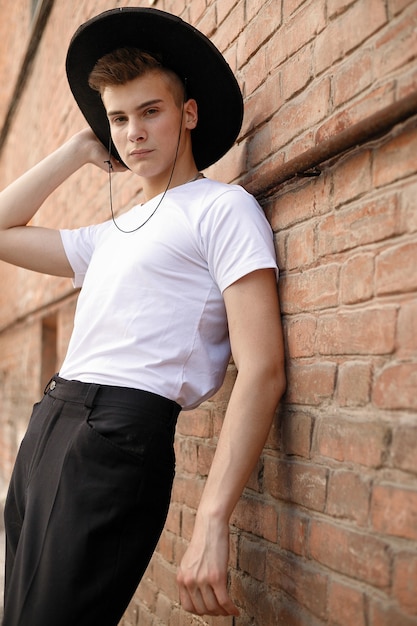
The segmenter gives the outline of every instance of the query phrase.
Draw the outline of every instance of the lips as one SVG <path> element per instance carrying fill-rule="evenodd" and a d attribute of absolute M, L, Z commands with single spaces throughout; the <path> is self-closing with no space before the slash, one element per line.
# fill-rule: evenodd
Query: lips
<path fill-rule="evenodd" d="M 143 157 L 147 156 L 153 152 L 153 150 L 149 149 L 134 149 L 136 150 L 132 150 L 129 154 L 129 156 L 134 157 Z"/>

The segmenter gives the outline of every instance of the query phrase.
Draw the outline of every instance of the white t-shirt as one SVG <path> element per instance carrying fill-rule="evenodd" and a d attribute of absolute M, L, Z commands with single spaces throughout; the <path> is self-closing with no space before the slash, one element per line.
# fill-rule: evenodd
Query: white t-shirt
<path fill-rule="evenodd" d="M 121 233 L 111 220 L 101 224 L 74 230 L 62 230 L 61 235 L 66 254 L 75 273 L 74 285 L 82 288 L 79 296 L 72 335 L 60 375 L 67 379 L 144 389 L 174 400 L 185 409 L 193 408 L 215 393 L 222 384 L 230 355 L 227 321 L 222 292 L 235 281 L 256 269 L 276 267 L 272 232 L 263 212 L 253 197 L 240 187 L 202 179 L 169 190 L 153 215 L 143 227 L 129 234 Z M 150 216 L 160 200 L 160 195 L 117 218 L 118 225 L 125 230 L 134 229 Z"/>

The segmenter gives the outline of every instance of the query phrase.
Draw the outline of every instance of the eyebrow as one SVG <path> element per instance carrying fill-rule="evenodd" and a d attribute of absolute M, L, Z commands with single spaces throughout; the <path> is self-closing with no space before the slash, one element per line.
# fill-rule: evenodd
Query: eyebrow
<path fill-rule="evenodd" d="M 163 101 L 162 99 L 154 99 L 147 101 L 139 105 L 134 109 L 137 111 L 139 111 L 148 107 L 159 103 Z M 126 113 L 122 110 L 113 110 L 107 112 L 107 116 L 110 117 L 116 115 L 120 115 Z"/>

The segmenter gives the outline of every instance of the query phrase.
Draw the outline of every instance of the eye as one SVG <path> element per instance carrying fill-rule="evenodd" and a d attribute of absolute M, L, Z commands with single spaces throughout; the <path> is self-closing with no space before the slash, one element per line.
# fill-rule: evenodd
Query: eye
<path fill-rule="evenodd" d="M 110 123 L 114 125 L 119 125 L 127 121 L 127 117 L 122 115 L 117 115 L 119 116 L 115 116 L 110 119 Z"/>
<path fill-rule="evenodd" d="M 151 107 L 145 110 L 145 116 L 152 116 L 156 115 L 159 111 L 160 110 L 155 107 Z"/>

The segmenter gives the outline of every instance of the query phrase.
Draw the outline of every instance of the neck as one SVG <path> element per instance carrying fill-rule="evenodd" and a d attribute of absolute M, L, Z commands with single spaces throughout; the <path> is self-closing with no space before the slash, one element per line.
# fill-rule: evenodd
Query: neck
<path fill-rule="evenodd" d="M 180 171 L 178 171 L 176 166 L 171 177 L 171 172 L 167 175 L 153 179 L 142 179 L 143 185 L 143 192 L 145 201 L 149 201 L 154 197 L 168 190 L 194 181 L 204 176 L 198 171 L 194 162 L 191 166 Z"/>

